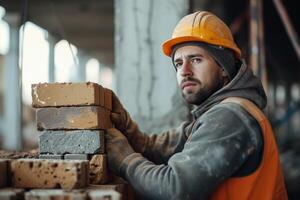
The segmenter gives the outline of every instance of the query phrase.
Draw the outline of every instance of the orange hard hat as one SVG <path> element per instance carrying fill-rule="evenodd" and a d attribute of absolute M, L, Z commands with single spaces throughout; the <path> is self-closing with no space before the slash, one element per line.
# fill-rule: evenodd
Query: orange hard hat
<path fill-rule="evenodd" d="M 234 41 L 232 34 L 229 28 L 225 23 L 212 13 L 205 11 L 199 11 L 188 15 L 181 19 L 173 31 L 172 38 L 164 42 L 162 46 L 164 54 L 171 57 L 172 52 L 172 48 L 176 45 L 182 43 L 195 41 L 196 42 L 203 42 L 214 45 L 220 46 L 231 49 L 234 53 L 237 58 L 241 58 L 241 52 Z"/>

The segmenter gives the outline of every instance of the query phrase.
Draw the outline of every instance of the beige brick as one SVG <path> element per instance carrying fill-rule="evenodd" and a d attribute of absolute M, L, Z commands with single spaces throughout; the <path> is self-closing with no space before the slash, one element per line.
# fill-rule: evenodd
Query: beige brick
<path fill-rule="evenodd" d="M 8 179 L 9 173 L 8 164 L 8 160 L 4 159 L 0 159 L 0 188 L 3 187 L 9 186 L 8 185 Z"/>
<path fill-rule="evenodd" d="M 73 190 L 69 192 L 61 189 L 34 189 L 25 193 L 25 200 L 87 200 L 87 194 L 82 190 Z"/>
<path fill-rule="evenodd" d="M 37 109 L 36 116 L 38 130 L 55 130 L 62 129 L 66 130 L 87 129 L 93 129 L 91 130 L 100 129 L 107 129 L 112 127 L 112 124 L 110 120 L 110 115 L 109 111 L 102 107 L 96 106 L 86 106 L 84 107 L 76 107 L 44 108 Z"/>
<path fill-rule="evenodd" d="M 89 196 L 91 200 L 121 200 L 121 195 L 117 192 L 113 190 L 94 190 L 96 191 L 91 191 L 89 192 Z"/>
<path fill-rule="evenodd" d="M 105 96 L 104 94 L 105 105 L 104 105 L 106 109 L 110 110 L 111 112 L 112 108 L 112 91 L 106 88 L 105 89 Z"/>
<path fill-rule="evenodd" d="M 101 102 L 99 97 L 100 87 L 98 84 L 89 82 L 87 83 L 55 83 L 33 84 L 32 87 L 32 107 L 46 107 L 67 106 L 91 105 L 100 105 Z"/>
<path fill-rule="evenodd" d="M 30 159 L 17 159 L 10 162 L 12 186 L 19 188 L 55 188 L 60 187 L 67 190 L 75 188 L 81 188 L 86 186 L 88 182 L 88 161 L 78 161 L 52 160 Z"/>
<path fill-rule="evenodd" d="M 1 189 L 0 190 L 0 200 L 23 200 L 24 198 L 24 191 L 25 191 L 24 189 L 10 188 L 3 188 Z"/>
<path fill-rule="evenodd" d="M 89 163 L 89 182 L 92 184 L 103 184 L 107 182 L 108 180 L 108 172 L 107 163 L 107 159 L 106 155 L 100 154 L 96 155 L 93 155 Z"/>
<path fill-rule="evenodd" d="M 27 158 L 38 158 L 39 153 L 38 150 L 39 149 L 32 149 L 32 150 L 24 152 L 12 151 L 0 150 L 0 159 L 10 159 Z"/>

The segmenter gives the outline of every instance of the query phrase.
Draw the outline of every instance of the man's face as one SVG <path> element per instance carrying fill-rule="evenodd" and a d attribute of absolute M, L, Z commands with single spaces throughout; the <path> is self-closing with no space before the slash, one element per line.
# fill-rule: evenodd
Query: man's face
<path fill-rule="evenodd" d="M 202 48 L 197 46 L 184 46 L 177 49 L 174 55 L 174 64 L 177 71 L 177 80 L 180 87 L 182 91 L 182 94 L 186 101 L 191 104 L 200 105 L 204 101 L 211 95 L 218 90 L 223 87 L 224 83 L 224 72 L 222 69 L 209 54 L 209 53 Z"/>

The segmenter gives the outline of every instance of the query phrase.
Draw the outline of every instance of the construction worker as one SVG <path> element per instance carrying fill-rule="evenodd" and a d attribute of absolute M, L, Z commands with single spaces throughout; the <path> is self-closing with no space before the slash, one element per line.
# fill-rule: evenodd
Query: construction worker
<path fill-rule="evenodd" d="M 217 17 L 209 12 L 196 12 L 181 19 L 175 28 L 171 39 L 165 42 L 162 47 L 165 55 L 171 57 L 175 69 L 179 87 L 185 100 L 196 107 L 192 112 L 193 120 L 184 123 L 179 127 L 161 134 L 149 135 L 143 134 L 114 94 L 113 101 L 113 111 L 111 117 L 116 129 L 107 130 L 107 145 L 108 161 L 110 169 L 127 180 L 132 185 L 134 189 L 146 199 L 161 200 L 179 199 L 244 200 L 286 200 L 287 196 L 280 164 L 277 147 L 270 124 L 262 111 L 265 107 L 267 100 L 260 79 L 253 75 L 252 70 L 241 60 L 241 52 L 234 41 L 230 29 Z"/>

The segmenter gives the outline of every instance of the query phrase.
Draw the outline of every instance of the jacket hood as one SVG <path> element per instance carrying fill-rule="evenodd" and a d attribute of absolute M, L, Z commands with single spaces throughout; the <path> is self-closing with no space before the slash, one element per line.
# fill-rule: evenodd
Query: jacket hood
<path fill-rule="evenodd" d="M 247 99 L 251 101 L 257 105 L 260 109 L 264 109 L 267 103 L 267 98 L 260 79 L 254 75 L 252 71 L 243 61 L 239 70 L 235 77 L 226 85 L 206 99 L 203 103 L 197 106 L 192 112 L 193 116 L 197 118 L 202 115 L 202 114 L 213 106 L 219 103 L 226 98 L 231 97 L 239 97 Z"/>

